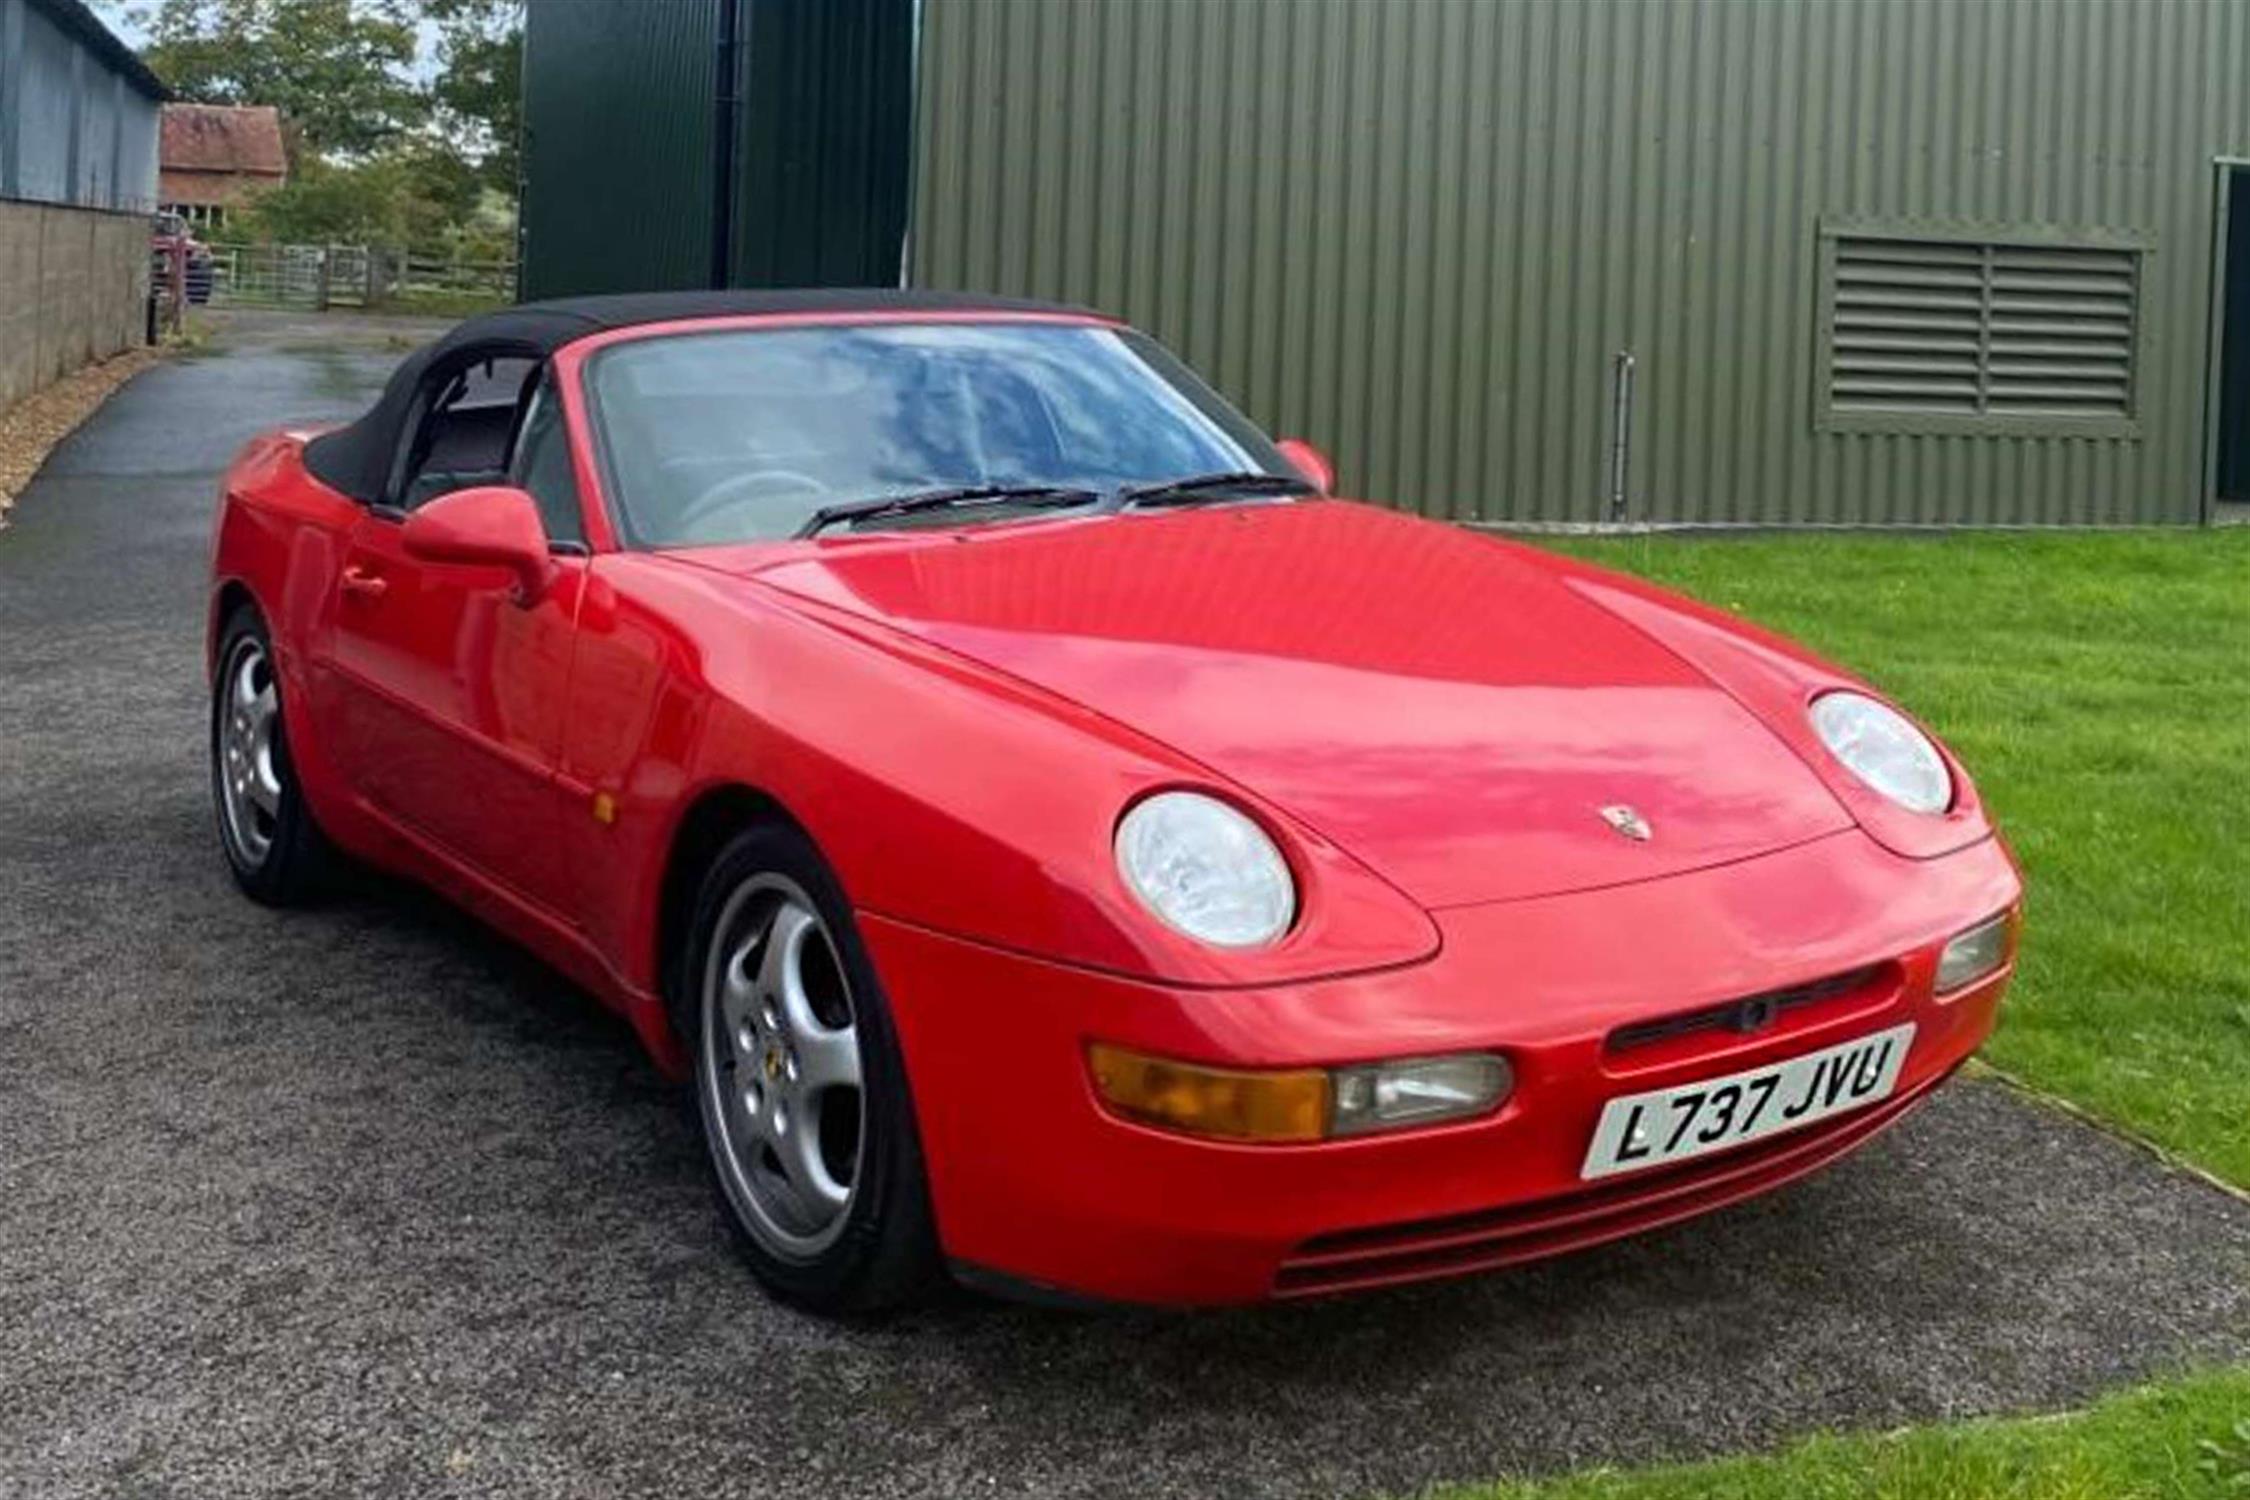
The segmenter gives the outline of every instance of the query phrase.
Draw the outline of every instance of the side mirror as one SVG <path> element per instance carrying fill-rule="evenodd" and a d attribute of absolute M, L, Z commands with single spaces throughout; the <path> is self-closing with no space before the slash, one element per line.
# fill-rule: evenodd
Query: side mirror
<path fill-rule="evenodd" d="M 1333 465 L 1320 450 L 1304 440 L 1292 437 L 1278 440 L 1275 447 L 1297 472 L 1323 495 L 1332 493 L 1334 482 Z"/>
<path fill-rule="evenodd" d="M 533 498 L 523 490 L 504 486 L 480 486 L 452 492 L 433 499 L 410 514 L 402 526 L 402 545 L 409 556 L 425 562 L 503 568 L 514 576 L 519 603 L 534 603 L 546 587 L 551 569 L 548 542 Z"/>

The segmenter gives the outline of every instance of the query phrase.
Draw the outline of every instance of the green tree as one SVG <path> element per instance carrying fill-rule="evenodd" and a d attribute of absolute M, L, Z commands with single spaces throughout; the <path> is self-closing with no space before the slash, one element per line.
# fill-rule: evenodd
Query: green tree
<path fill-rule="evenodd" d="M 284 186 L 261 195 L 237 218 L 236 225 L 253 239 L 297 243 L 365 243 L 445 253 L 457 252 L 474 230 L 484 188 L 474 167 L 429 141 L 416 140 L 366 160 L 338 165 L 310 158 Z"/>
<path fill-rule="evenodd" d="M 464 142 L 484 184 L 512 199 L 517 194 L 521 124 L 523 0 L 423 0 L 423 14 L 436 28 L 436 71 L 429 90 L 442 126 L 450 126 L 449 135 Z"/>
<path fill-rule="evenodd" d="M 142 56 L 184 99 L 214 103 L 275 105 L 282 112 L 295 170 L 311 156 L 366 156 L 398 141 L 430 117 L 430 99 L 412 77 L 417 51 L 416 24 L 402 0 L 161 0 L 134 15 L 151 39 Z"/>

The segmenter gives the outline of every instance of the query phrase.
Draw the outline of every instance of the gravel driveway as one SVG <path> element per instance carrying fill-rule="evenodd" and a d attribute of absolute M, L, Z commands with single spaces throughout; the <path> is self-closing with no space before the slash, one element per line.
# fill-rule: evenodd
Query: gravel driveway
<path fill-rule="evenodd" d="M 215 353 L 141 376 L 59 452 L 0 533 L 0 1494 L 188 1495 L 311 1493 L 1276 1495 L 1411 1489 L 1434 1480 L 1735 1450 L 1824 1425 L 1874 1426 L 2081 1401 L 2103 1387 L 2198 1360 L 2250 1357 L 2250 1208 L 1989 1083 L 1963 1082 L 1861 1156 L 1790 1192 L 1658 1237 L 1516 1274 L 1337 1303 L 1210 1315 L 1070 1315 L 963 1301 L 872 1330 L 827 1326 L 771 1305 L 728 1254 L 674 1101 L 621 1027 L 578 991 L 431 900 L 378 882 L 316 915 L 271 915 L 233 893 L 212 840 L 203 784 L 199 612 L 215 473 L 256 426 L 352 411 L 398 356 L 379 325 L 241 319 Z"/>

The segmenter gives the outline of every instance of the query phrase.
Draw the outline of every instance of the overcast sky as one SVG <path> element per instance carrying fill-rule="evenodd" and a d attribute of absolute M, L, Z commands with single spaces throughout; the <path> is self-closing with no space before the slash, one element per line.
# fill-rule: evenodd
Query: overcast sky
<path fill-rule="evenodd" d="M 90 7 L 118 37 L 136 49 L 144 45 L 147 39 L 145 31 L 134 23 L 129 12 L 133 7 L 124 0 L 89 0 Z"/>

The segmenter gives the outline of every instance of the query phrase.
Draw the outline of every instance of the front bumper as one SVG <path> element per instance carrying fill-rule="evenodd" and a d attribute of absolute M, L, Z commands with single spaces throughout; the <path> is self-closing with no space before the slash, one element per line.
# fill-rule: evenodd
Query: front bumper
<path fill-rule="evenodd" d="M 1669 1222 L 1774 1187 L 1845 1153 L 1923 1098 L 1988 1036 L 2013 966 L 1942 1000 L 1930 992 L 1938 951 L 1948 938 L 2020 900 L 2020 877 L 1996 839 L 1932 861 L 1905 860 L 1853 830 L 1753 860 L 1631 886 L 1440 911 L 1441 953 L 1411 967 L 1278 988 L 1196 991 L 1055 965 L 863 913 L 861 926 L 898 1018 L 945 1254 L 993 1278 L 1092 1298 L 1177 1304 L 1251 1301 L 1451 1274 L 1569 1250 Z M 1088 1081 L 1083 1048 L 1097 1038 L 1156 1055 L 1250 1068 L 1323 1065 L 1461 1050 L 1501 1050 L 1515 1068 L 1516 1090 L 1497 1114 L 1460 1124 L 1307 1145 L 1238 1145 L 1190 1138 L 1122 1121 L 1101 1108 Z M 1585 1184 L 1578 1173 L 1605 1100 L 1750 1067 L 1910 1020 L 1919 1028 L 1892 1101 L 1670 1168 Z M 1847 980 L 1750 1034 L 1719 1028 L 1659 1037 L 1619 1050 L 1617 1029 L 1841 977 Z"/>

